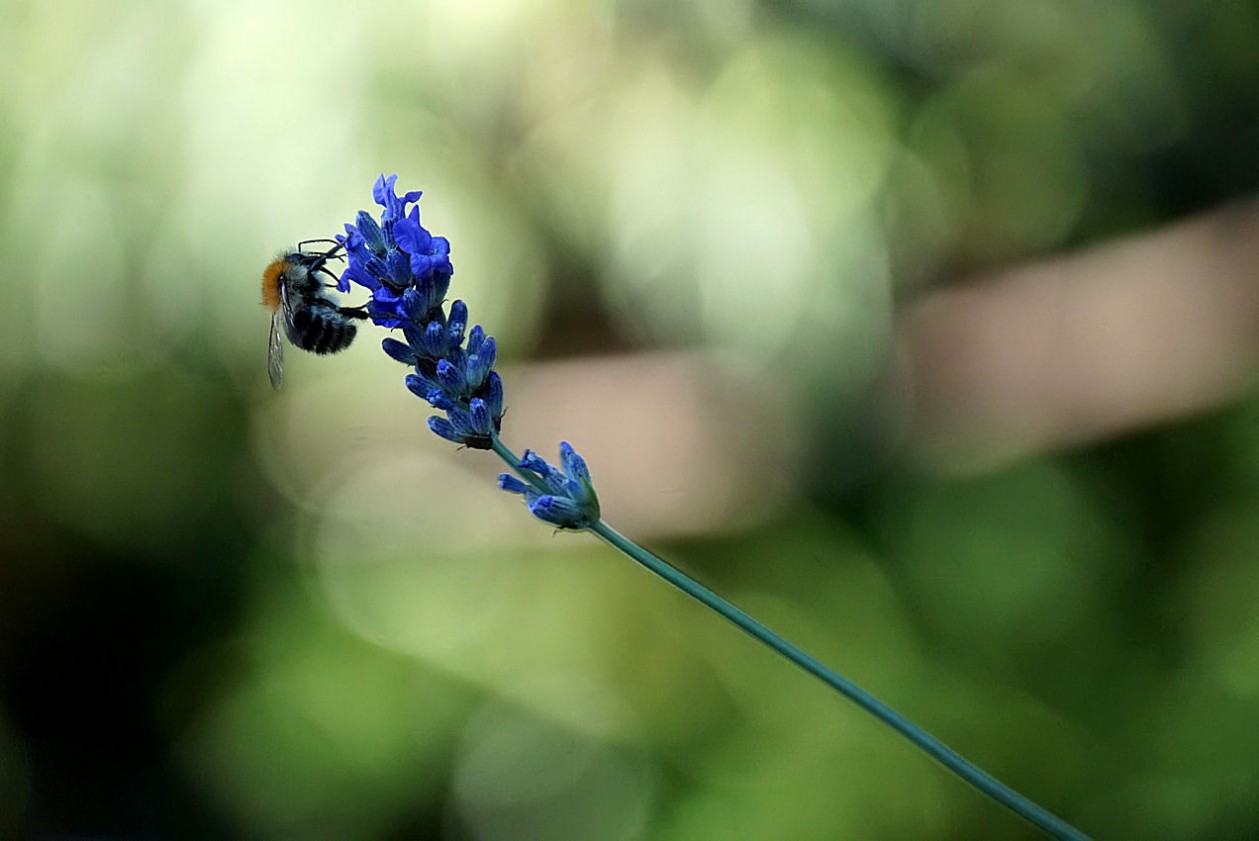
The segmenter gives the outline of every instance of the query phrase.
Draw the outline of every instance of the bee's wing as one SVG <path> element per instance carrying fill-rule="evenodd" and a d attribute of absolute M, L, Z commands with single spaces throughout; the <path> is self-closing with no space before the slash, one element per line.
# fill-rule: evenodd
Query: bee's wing
<path fill-rule="evenodd" d="M 277 314 L 277 320 L 282 315 L 286 333 L 291 339 L 296 328 L 294 321 L 294 311 L 289 292 L 289 283 L 283 279 L 280 284 L 280 297 L 281 305 Z"/>
<path fill-rule="evenodd" d="M 268 350 L 268 373 L 273 389 L 280 390 L 282 383 L 283 346 L 280 334 L 280 320 L 282 316 L 281 311 L 277 310 L 271 321 Z"/>
<path fill-rule="evenodd" d="M 289 294 L 289 284 L 282 275 L 279 284 L 280 305 L 274 314 L 270 331 L 268 355 L 268 370 L 272 386 L 278 390 L 282 382 L 282 349 L 281 330 L 291 339 L 295 330 L 293 309 Z"/>

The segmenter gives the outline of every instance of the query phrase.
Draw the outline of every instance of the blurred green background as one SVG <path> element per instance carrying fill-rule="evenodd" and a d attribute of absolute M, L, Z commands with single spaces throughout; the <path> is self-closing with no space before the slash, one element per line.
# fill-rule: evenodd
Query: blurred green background
<path fill-rule="evenodd" d="M 272 394 L 264 376 L 267 324 L 256 279 L 276 252 L 350 222 L 382 170 L 424 194 L 424 224 L 452 241 L 455 295 L 499 341 L 508 444 L 552 454 L 565 437 L 589 458 L 608 517 L 1029 796 L 1099 838 L 1259 838 L 1259 400 L 1247 385 L 1211 405 L 997 462 L 941 469 L 919 448 L 894 369 L 903 315 L 975 274 L 1143 232 L 1254 194 L 1259 186 L 1259 4 L 1043 0 L 602 0 L 378 3 L 106 2 L 0 2 L 0 186 L 4 241 L 0 343 L 0 838 L 895 839 L 1033 838 L 1034 833 L 817 685 L 588 537 L 551 534 L 492 484 L 499 468 L 486 453 L 457 452 L 422 428 L 426 414 L 371 334 L 331 360 L 288 351 L 285 390 Z"/>

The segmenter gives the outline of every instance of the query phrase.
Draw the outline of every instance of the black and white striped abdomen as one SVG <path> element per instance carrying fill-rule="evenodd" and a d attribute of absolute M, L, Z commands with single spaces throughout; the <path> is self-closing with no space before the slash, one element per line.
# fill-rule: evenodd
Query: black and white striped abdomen
<path fill-rule="evenodd" d="M 292 344 L 304 350 L 320 354 L 335 353 L 348 347 L 356 337 L 357 329 L 353 319 L 329 306 L 321 306 L 322 301 L 316 300 L 293 310 L 291 323 L 286 324 L 286 333 Z"/>

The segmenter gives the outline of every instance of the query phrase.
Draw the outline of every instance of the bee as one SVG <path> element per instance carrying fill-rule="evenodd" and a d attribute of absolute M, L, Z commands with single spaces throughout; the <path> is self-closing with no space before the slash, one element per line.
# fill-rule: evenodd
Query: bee
<path fill-rule="evenodd" d="M 262 277 L 263 303 L 273 314 L 270 330 L 268 350 L 268 371 L 271 384 L 278 390 L 282 383 L 283 350 L 280 335 L 281 329 L 290 342 L 301 349 L 319 354 L 335 353 L 348 347 L 356 337 L 357 329 L 354 320 L 368 318 L 365 307 L 342 307 L 327 289 L 336 285 L 322 281 L 318 276 L 323 273 L 335 281 L 337 276 L 325 266 L 328 260 L 336 258 L 343 247 L 339 242 L 325 252 L 303 251 L 303 246 L 314 241 L 300 243 L 267 266 Z"/>

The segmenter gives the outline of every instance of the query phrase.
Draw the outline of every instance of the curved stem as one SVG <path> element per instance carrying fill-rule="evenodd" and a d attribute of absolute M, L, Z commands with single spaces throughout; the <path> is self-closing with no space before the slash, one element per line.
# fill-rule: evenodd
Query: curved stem
<path fill-rule="evenodd" d="M 950 771 L 992 799 L 1008 808 L 1052 837 L 1066 841 L 1088 841 L 1086 835 L 996 779 L 855 684 L 783 638 L 748 614 L 652 553 L 621 535 L 605 523 L 600 522 L 590 529 L 596 535 L 678 589 L 706 606 L 779 654 L 821 680 L 903 736 Z"/>
<path fill-rule="evenodd" d="M 857 685 L 782 637 L 745 612 L 660 558 L 600 521 L 588 530 L 644 567 L 727 620 L 780 655 L 816 677 L 891 728 L 961 779 L 1051 836 L 1062 841 L 1088 841 L 1088 836 L 1027 798 L 1003 784 Z M 519 458 L 494 435 L 492 448 L 521 478 L 536 484 L 538 477 L 517 467 Z"/>

